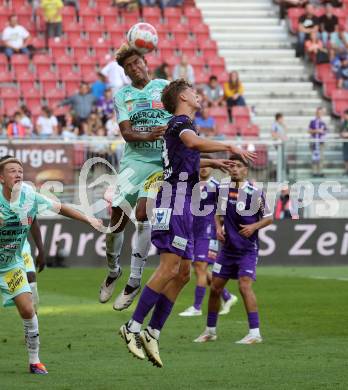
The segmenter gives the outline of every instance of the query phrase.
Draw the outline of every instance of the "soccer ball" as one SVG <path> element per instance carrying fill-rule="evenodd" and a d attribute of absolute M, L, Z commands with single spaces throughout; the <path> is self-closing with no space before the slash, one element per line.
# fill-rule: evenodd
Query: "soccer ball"
<path fill-rule="evenodd" d="M 146 23 L 137 23 L 131 27 L 127 34 L 127 40 L 130 46 L 138 51 L 142 54 L 145 54 L 150 52 L 157 48 L 158 42 L 158 37 L 156 29 L 150 24 Z"/>

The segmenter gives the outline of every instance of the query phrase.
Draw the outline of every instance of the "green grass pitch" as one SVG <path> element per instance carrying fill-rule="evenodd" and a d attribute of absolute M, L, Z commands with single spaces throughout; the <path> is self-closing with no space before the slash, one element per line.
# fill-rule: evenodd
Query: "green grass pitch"
<path fill-rule="evenodd" d="M 252 346 L 237 345 L 233 343 L 247 334 L 247 321 L 241 301 L 234 307 L 229 315 L 220 318 L 218 324 L 218 338 L 217 342 L 198 345 L 191 342 L 205 327 L 205 317 L 181 318 L 177 314 L 192 303 L 194 283 L 190 282 L 180 297 L 162 334 L 160 346 L 164 369 L 154 368 L 148 361 L 135 360 L 128 352 L 118 336 L 118 329 L 130 316 L 134 307 L 122 312 L 112 311 L 112 302 L 102 305 L 97 302 L 99 285 L 104 275 L 104 269 L 47 269 L 39 277 L 39 288 L 41 300 L 39 313 L 41 346 L 41 357 L 50 372 L 46 377 L 34 377 L 27 373 L 27 359 L 23 337 L 22 324 L 14 309 L 0 309 L 0 390 L 30 389 L 65 390 L 75 389 L 134 390 L 229 389 L 287 389 L 291 390 L 348 389 L 348 267 L 314 268 L 260 267 L 255 288 L 259 303 L 263 344 Z M 117 293 L 122 287 L 127 275 L 125 270 L 123 279 L 118 286 Z M 230 281 L 229 290 L 236 292 L 235 282 Z M 204 314 L 206 313 L 207 295 L 204 302 Z M 152 270 L 146 270 L 145 281 Z"/>

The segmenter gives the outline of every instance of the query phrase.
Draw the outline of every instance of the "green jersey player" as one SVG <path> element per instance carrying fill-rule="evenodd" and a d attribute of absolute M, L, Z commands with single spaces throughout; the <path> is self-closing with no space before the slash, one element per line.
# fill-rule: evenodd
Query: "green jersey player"
<path fill-rule="evenodd" d="M 151 80 L 144 57 L 136 51 L 125 45 L 117 52 L 117 62 L 124 68 L 126 75 L 131 79 L 132 84 L 124 87 L 116 93 L 114 98 L 115 109 L 123 138 L 126 142 L 124 154 L 122 159 L 112 206 L 111 225 L 115 230 L 107 235 L 106 244 L 106 251 L 109 273 L 101 285 L 99 299 L 101 303 L 107 302 L 111 297 L 114 290 L 116 280 L 121 276 L 121 268 L 119 264 L 119 259 L 123 243 L 124 229 L 135 205 L 136 231 L 136 243 L 132 253 L 131 262 L 131 273 L 126 286 L 116 299 L 113 306 L 115 310 L 122 310 L 128 307 L 139 292 L 142 273 L 150 247 L 151 227 L 147 217 L 146 209 L 147 199 L 155 197 L 155 184 L 162 179 L 162 135 L 171 116 L 163 107 L 161 100 L 162 91 L 168 83 L 166 80 L 159 79 Z"/>
<path fill-rule="evenodd" d="M 90 218 L 64 205 L 59 204 L 39 194 L 30 186 L 23 183 L 23 166 L 19 160 L 10 156 L 6 156 L 0 159 L 0 182 L 2 186 L 0 192 L 0 290 L 4 306 L 16 305 L 19 314 L 23 321 L 27 348 L 29 356 L 29 369 L 32 374 L 47 374 L 46 368 L 39 360 L 39 341 L 38 320 L 34 308 L 22 255 L 24 243 L 35 219 L 37 214 L 45 210 L 53 210 L 62 215 L 88 223 L 95 226 L 99 226 L 100 222 L 94 218 Z"/>

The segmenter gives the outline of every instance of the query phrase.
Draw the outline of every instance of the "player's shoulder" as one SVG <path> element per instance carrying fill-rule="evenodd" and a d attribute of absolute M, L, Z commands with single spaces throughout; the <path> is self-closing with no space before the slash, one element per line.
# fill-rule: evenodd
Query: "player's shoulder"
<path fill-rule="evenodd" d="M 174 133 L 178 134 L 183 130 L 191 130 L 196 131 L 193 121 L 187 116 L 185 115 L 179 115 L 177 116 L 173 116 L 168 123 L 168 130 L 170 133 Z"/>
<path fill-rule="evenodd" d="M 263 192 L 262 189 L 258 187 L 253 183 L 249 181 L 247 181 L 243 186 L 242 188 L 244 192 L 251 195 L 256 194 L 260 194 L 260 196 Z"/>
<path fill-rule="evenodd" d="M 169 81 L 164 79 L 156 78 L 157 79 L 153 79 L 152 82 L 153 85 L 157 85 L 164 88 L 166 86 L 170 83 Z"/>
<path fill-rule="evenodd" d="M 218 188 L 220 184 L 220 182 L 216 179 L 214 177 L 210 177 L 208 181 L 208 184 L 209 186 Z"/>

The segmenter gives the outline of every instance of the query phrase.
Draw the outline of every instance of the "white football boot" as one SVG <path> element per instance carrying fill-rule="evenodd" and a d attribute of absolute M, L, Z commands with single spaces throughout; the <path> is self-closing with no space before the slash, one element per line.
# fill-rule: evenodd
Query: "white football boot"
<path fill-rule="evenodd" d="M 201 316 L 202 314 L 202 310 L 199 310 L 197 309 L 193 306 L 191 306 L 184 311 L 180 313 L 179 312 L 179 316 L 186 317 Z"/>
<path fill-rule="evenodd" d="M 231 294 L 231 296 L 227 301 L 221 300 L 221 308 L 219 312 L 219 315 L 225 315 L 229 313 L 231 309 L 231 307 L 237 303 L 238 301 L 238 300 L 237 296 Z"/>
<path fill-rule="evenodd" d="M 120 278 L 122 274 L 122 270 L 119 266 L 119 271 L 115 277 L 111 277 L 108 275 L 104 280 L 100 287 L 99 298 L 100 303 L 105 303 L 110 300 L 113 294 L 116 285 L 116 281 Z"/>

